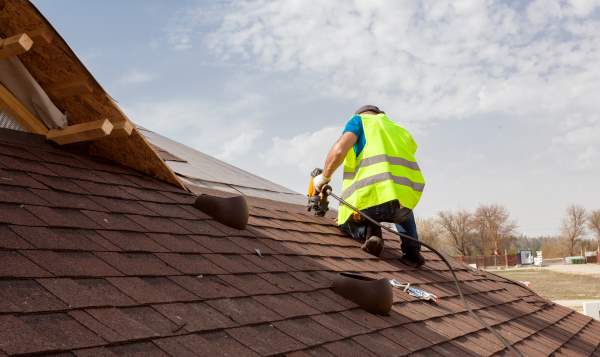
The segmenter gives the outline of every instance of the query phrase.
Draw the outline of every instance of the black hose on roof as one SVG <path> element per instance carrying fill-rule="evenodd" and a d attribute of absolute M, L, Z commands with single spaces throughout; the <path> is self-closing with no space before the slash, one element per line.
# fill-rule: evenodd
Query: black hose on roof
<path fill-rule="evenodd" d="M 333 193 L 330 186 L 325 186 L 325 193 L 351 209 L 369 221 L 377 225 L 383 229 L 402 238 L 409 239 L 417 242 L 431 250 L 434 253 L 441 258 L 441 259 L 449 269 L 451 273 L 460 298 L 464 305 L 466 310 L 486 329 L 491 333 L 510 351 L 517 357 L 524 357 L 524 355 L 513 346 L 497 331 L 490 326 L 480 317 L 472 309 L 464 296 L 457 277 L 454 270 L 451 265 L 443 255 L 433 247 L 414 238 L 408 235 L 395 231 L 390 228 L 383 225 L 367 215 L 340 197 Z"/>

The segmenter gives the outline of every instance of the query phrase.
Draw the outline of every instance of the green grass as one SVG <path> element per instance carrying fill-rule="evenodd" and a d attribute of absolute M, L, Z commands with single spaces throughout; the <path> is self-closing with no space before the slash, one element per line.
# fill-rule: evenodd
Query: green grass
<path fill-rule="evenodd" d="M 600 299 L 600 278 L 596 277 L 572 274 L 560 273 L 544 270 L 532 270 L 494 271 L 494 273 L 513 280 L 531 282 L 530 288 L 538 294 L 551 300 L 591 299 Z"/>

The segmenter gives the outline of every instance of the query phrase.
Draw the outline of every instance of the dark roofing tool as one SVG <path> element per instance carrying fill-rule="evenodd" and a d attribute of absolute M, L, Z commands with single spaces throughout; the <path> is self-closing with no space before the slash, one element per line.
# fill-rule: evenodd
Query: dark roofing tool
<path fill-rule="evenodd" d="M 308 200 L 308 205 L 307 207 L 308 211 L 312 211 L 318 216 L 324 216 L 329 209 L 328 194 L 329 190 L 327 188 L 331 189 L 331 187 L 327 184 L 321 192 L 317 192 L 314 186 L 314 178 L 323 172 L 323 170 L 319 168 L 315 168 L 311 173 L 311 177 L 308 188 L 307 192 Z"/>

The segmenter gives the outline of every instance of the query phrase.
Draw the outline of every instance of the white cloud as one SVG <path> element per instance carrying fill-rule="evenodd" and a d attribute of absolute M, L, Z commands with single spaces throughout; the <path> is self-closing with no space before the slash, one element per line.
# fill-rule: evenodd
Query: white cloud
<path fill-rule="evenodd" d="M 557 0 L 534 0 L 527 8 L 527 16 L 529 20 L 534 24 L 539 25 L 545 25 L 550 22 L 562 16 L 562 10 L 560 5 Z"/>
<path fill-rule="evenodd" d="M 309 172 L 315 164 L 323 164 L 325 154 L 340 135 L 342 127 L 326 127 L 312 132 L 307 132 L 296 135 L 290 138 L 284 138 L 276 137 L 272 139 L 272 145 L 264 155 L 265 165 L 272 167 L 280 167 L 285 166 L 305 172 Z"/>
<path fill-rule="evenodd" d="M 569 0 L 569 4 L 571 8 L 569 9 L 575 16 L 584 17 L 589 15 L 595 10 L 600 7 L 600 0 Z"/>
<path fill-rule="evenodd" d="M 131 69 L 120 77 L 117 81 L 117 83 L 126 85 L 135 84 L 141 84 L 151 82 L 156 79 L 155 75 L 148 72 L 142 71 L 138 69 Z"/>
<path fill-rule="evenodd" d="M 261 156 L 261 165 L 265 169 L 259 174 L 276 182 L 283 183 L 285 182 L 287 186 L 299 192 L 303 192 L 308 182 L 309 173 L 316 167 L 323 167 L 325 156 L 332 145 L 341 134 L 342 127 L 327 127 L 313 131 L 306 132 L 286 138 L 277 137 L 273 138 L 268 148 Z M 339 169 L 334 181 L 335 187 L 341 187 L 341 178 L 340 174 L 341 170 Z"/>
<path fill-rule="evenodd" d="M 201 34 L 204 32 L 218 21 L 223 12 L 223 5 L 217 2 L 197 7 L 189 7 L 178 11 L 169 20 L 164 30 L 166 41 L 172 49 L 179 51 L 191 50 L 201 38 Z"/>
<path fill-rule="evenodd" d="M 584 24 L 575 14 L 592 14 L 595 5 L 576 1 L 571 4 L 543 0 L 530 3 L 525 10 L 500 1 L 395 2 L 341 1 L 259 1 L 234 3 L 224 15 L 220 29 L 212 34 L 210 47 L 224 59 L 248 59 L 265 68 L 302 74 L 315 74 L 323 76 L 318 90 L 343 98 L 372 98 L 383 107 L 416 120 L 457 119 L 488 113 L 499 112 L 557 119 L 572 111 L 574 101 L 584 107 L 595 106 L 600 84 L 596 63 L 600 62 L 600 23 L 597 18 L 586 18 Z M 574 77 L 585 86 L 586 92 L 573 87 Z"/>
<path fill-rule="evenodd" d="M 239 97 L 235 103 L 218 103 L 214 101 L 187 98 L 158 101 L 141 101 L 124 105 L 125 109 L 133 120 L 140 125 L 168 137 L 176 139 L 202 152 L 236 163 L 237 159 L 253 151 L 253 146 L 263 133 L 260 119 L 257 113 L 264 99 L 250 93 Z"/>
<path fill-rule="evenodd" d="M 520 4 L 501 1 L 414 1 L 410 2 L 356 1 L 290 1 L 267 1 L 235 2 L 223 13 L 220 27 L 210 35 L 208 46 L 224 60 L 254 63 L 259 67 L 296 76 L 314 75 L 322 79 L 313 85 L 324 95 L 378 104 L 389 112 L 401 115 L 402 119 L 425 123 L 481 117 L 498 113 L 522 120 L 552 127 L 557 138 L 564 135 L 563 124 L 568 117 L 578 127 L 598 114 L 597 94 L 600 90 L 600 19 L 598 12 L 600 1 L 570 1 L 538 0 Z M 574 150 L 583 150 L 588 163 L 600 149 L 595 142 L 583 147 L 567 144 Z M 591 166 L 578 164 L 578 168 Z"/>
<path fill-rule="evenodd" d="M 218 154 L 219 158 L 226 161 L 231 160 L 241 155 L 247 154 L 252 148 L 253 143 L 263 134 L 263 129 L 250 129 L 241 133 L 235 137 L 227 141 L 223 148 L 222 152 Z"/>
<path fill-rule="evenodd" d="M 561 152 L 572 158 L 574 168 L 586 170 L 587 169 L 600 168 L 600 117 L 597 117 L 599 120 L 586 123 L 581 120 L 577 120 L 565 123 L 563 135 L 557 136 L 553 139 L 553 153 Z"/>

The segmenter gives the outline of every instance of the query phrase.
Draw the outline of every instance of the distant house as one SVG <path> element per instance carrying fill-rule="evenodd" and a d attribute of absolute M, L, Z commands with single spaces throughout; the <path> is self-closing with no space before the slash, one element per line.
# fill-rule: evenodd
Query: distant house
<path fill-rule="evenodd" d="M 420 270 L 409 269 L 398 261 L 401 246 L 395 237 L 386 236 L 386 249 L 381 259 L 363 253 L 359 244 L 341 235 L 331 218 L 318 218 L 306 211 L 301 195 L 132 124 L 54 29 L 29 1 L 0 0 L 0 195 L 0 356 L 29 354 L 71 356 L 246 356 L 287 354 L 295 356 L 391 356 L 395 355 L 446 356 L 510 355 L 503 345 L 466 312 L 445 265 L 432 252 L 425 252 L 428 263 Z M 526 356 L 577 356 L 600 355 L 600 322 L 548 301 L 519 284 L 454 262 L 467 298 L 478 314 Z M 374 316 L 330 291 L 330 283 L 339 271 L 350 271 L 409 282 L 439 296 L 438 304 L 420 301 L 396 289 L 391 316 Z M 196 192 L 222 195 L 245 194 L 251 207 L 249 228 L 238 231 L 220 224 L 191 206 Z"/>

